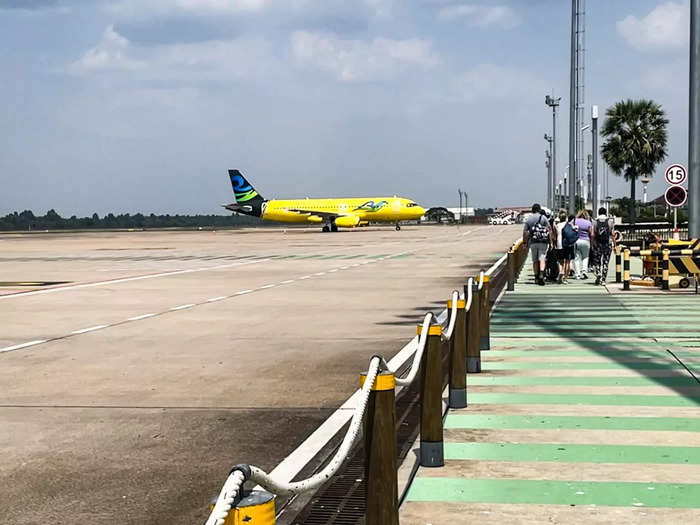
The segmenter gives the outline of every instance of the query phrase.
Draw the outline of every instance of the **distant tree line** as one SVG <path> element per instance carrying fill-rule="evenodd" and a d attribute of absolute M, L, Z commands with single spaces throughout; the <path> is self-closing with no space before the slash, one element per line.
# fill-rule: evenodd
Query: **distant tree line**
<path fill-rule="evenodd" d="M 61 217 L 55 210 L 51 209 L 44 216 L 36 216 L 31 210 L 26 210 L 20 213 L 14 212 L 0 218 L 0 231 L 62 230 L 79 229 L 130 229 L 167 228 L 230 227 L 252 225 L 259 225 L 262 221 L 255 217 L 232 215 L 161 215 L 137 213 L 133 215 L 127 213 L 116 215 L 110 213 L 101 218 L 96 212 L 90 217 L 78 217 L 74 215 L 69 218 Z"/>

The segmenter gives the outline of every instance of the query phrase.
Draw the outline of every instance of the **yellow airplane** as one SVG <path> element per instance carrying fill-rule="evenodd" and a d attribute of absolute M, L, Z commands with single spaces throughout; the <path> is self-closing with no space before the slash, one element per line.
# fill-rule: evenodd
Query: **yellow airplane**
<path fill-rule="evenodd" d="M 322 232 L 336 232 L 339 227 L 351 228 L 366 225 L 370 222 L 390 222 L 396 224 L 396 230 L 400 230 L 399 220 L 418 220 L 426 213 L 422 207 L 409 199 L 398 197 L 315 199 L 281 200 L 265 200 L 252 186 L 238 170 L 229 170 L 229 174 L 236 202 L 223 206 L 230 211 L 280 222 L 324 224 Z"/>

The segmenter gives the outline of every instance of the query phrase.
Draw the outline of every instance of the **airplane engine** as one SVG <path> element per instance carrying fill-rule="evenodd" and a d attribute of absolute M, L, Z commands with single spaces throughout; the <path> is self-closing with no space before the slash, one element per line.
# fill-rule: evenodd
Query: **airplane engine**
<path fill-rule="evenodd" d="M 355 215 L 344 215 L 346 216 L 337 217 L 335 220 L 335 224 L 340 227 L 344 227 L 348 228 L 357 226 L 360 222 L 360 218 Z"/>
<path fill-rule="evenodd" d="M 308 223 L 309 222 L 315 223 L 319 223 L 323 222 L 323 220 L 322 218 L 317 216 L 312 215 L 307 218 Z"/>

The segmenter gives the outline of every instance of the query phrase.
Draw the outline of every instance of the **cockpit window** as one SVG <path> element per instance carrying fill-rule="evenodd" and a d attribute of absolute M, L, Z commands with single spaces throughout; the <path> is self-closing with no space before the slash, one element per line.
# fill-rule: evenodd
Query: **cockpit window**
<path fill-rule="evenodd" d="M 418 204 L 414 202 L 410 202 L 406 205 L 409 209 L 410 207 L 414 207 L 418 206 Z"/>

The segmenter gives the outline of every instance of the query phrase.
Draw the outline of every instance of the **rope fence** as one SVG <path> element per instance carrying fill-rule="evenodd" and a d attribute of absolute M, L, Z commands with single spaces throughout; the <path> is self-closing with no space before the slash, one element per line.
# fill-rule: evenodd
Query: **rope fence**
<path fill-rule="evenodd" d="M 235 466 L 230 472 L 214 504 L 205 525 L 228 525 L 240 523 L 267 525 L 275 523 L 274 496 L 290 496 L 317 490 L 337 474 L 361 435 L 365 437 L 366 469 L 366 498 L 365 525 L 398 525 L 398 507 L 395 393 L 396 386 L 409 387 L 420 377 L 420 464 L 426 466 L 441 466 L 444 462 L 442 433 L 443 349 L 447 346 L 449 355 L 449 407 L 462 408 L 467 405 L 466 372 L 481 372 L 480 351 L 489 349 L 489 331 L 490 307 L 505 288 L 511 289 L 527 256 L 526 247 L 519 241 L 487 271 L 481 271 L 476 279 L 469 276 L 462 292 L 454 290 L 447 304 L 447 316 L 444 327 L 432 312 L 426 313 L 421 324 L 417 325 L 418 340 L 408 372 L 402 377 L 397 377 L 398 369 L 392 369 L 382 356 L 372 356 L 366 373 L 361 375 L 362 385 L 350 424 L 335 454 L 321 471 L 303 480 L 291 482 L 278 481 L 258 467 L 244 464 Z M 264 491 L 244 491 L 246 481 L 259 485 Z"/>

